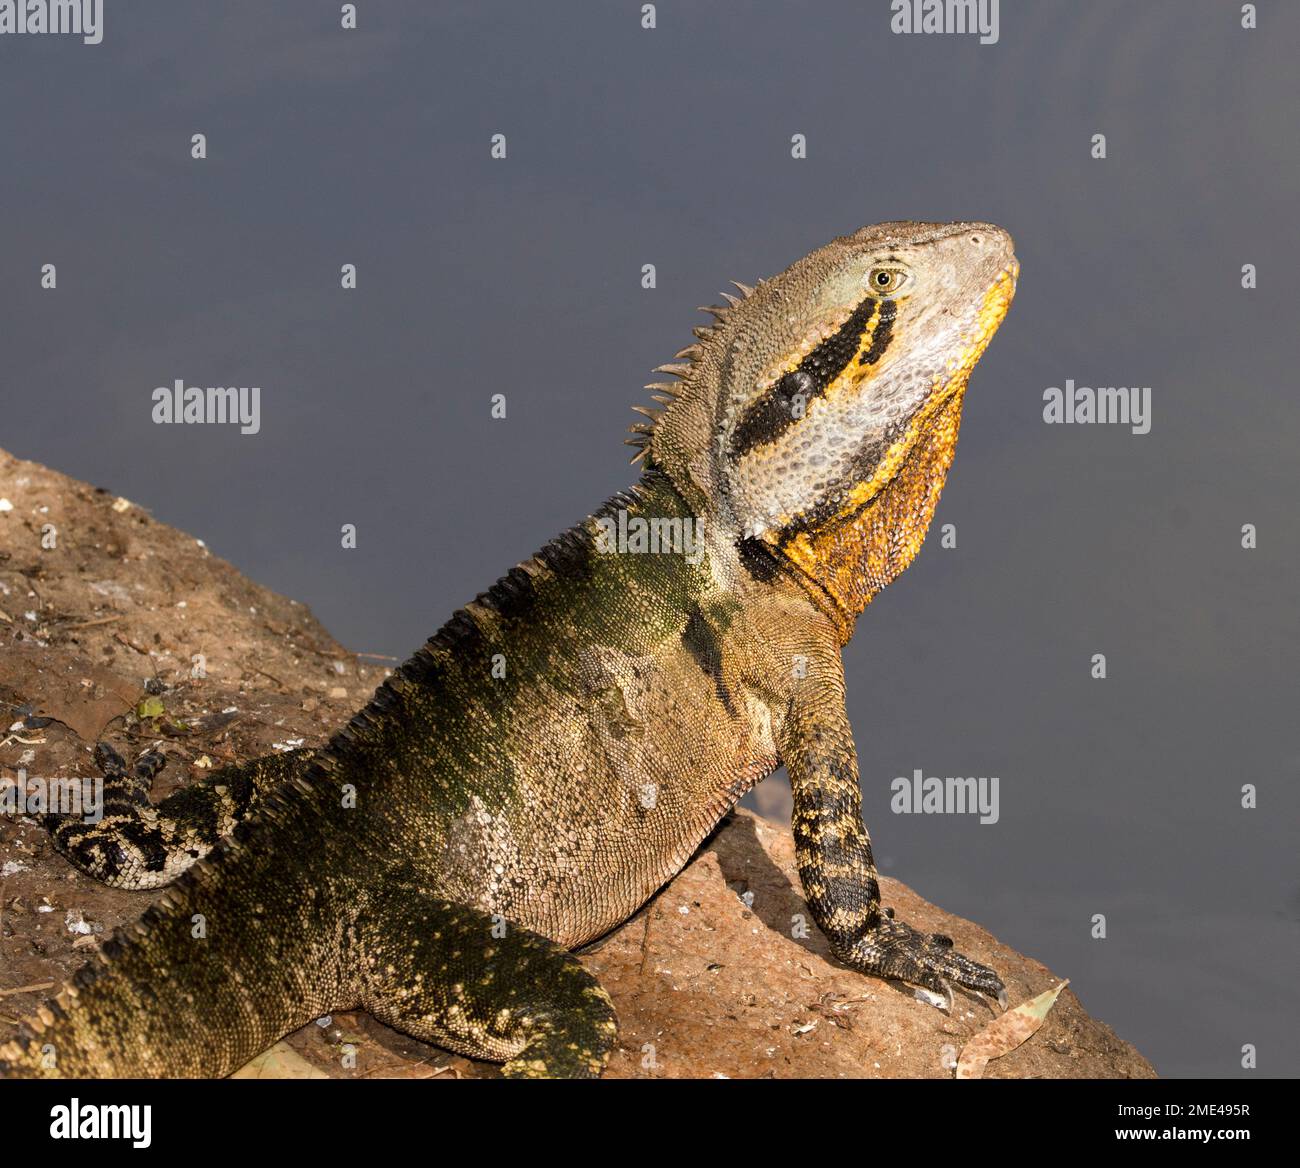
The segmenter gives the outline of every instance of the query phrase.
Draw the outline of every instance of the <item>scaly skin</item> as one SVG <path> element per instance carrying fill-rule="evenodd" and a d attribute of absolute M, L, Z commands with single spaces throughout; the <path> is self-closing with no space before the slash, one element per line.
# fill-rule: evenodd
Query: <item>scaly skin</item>
<path fill-rule="evenodd" d="M 147 756 L 132 771 L 105 747 L 106 815 L 99 827 L 53 820 L 54 842 L 82 870 L 124 888 L 172 883 L 161 905 L 116 937 L 21 1037 L 0 1050 L 0 1072 L 12 1075 L 225 1075 L 310 1018 L 359 1005 L 401 1030 L 473 1056 L 502 1060 L 511 1076 L 598 1075 L 616 1035 L 610 999 L 568 951 L 620 924 L 677 872 L 739 796 L 784 761 L 791 775 L 799 871 L 812 912 L 840 960 L 864 973 L 905 980 L 941 999 L 952 982 L 1001 997 L 999 977 L 883 910 L 861 804 L 839 652 L 864 608 L 917 554 L 953 455 L 966 379 L 1009 305 L 1017 269 L 1008 236 L 990 224 L 902 224 L 875 226 L 829 244 L 737 300 L 686 350 L 634 440 L 647 464 L 641 480 L 457 613 L 324 749 L 232 766 L 150 809 L 146 794 L 159 763 Z M 695 552 L 609 548 L 607 535 L 647 519 L 699 536 Z"/>

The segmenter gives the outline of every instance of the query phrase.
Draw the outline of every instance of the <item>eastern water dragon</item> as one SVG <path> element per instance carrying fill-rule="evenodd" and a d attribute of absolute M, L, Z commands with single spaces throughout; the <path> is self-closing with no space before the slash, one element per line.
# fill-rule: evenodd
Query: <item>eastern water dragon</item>
<path fill-rule="evenodd" d="M 136 924 L 118 930 L 66 989 L 0 1050 L 0 1074 L 12 1076 L 225 1076 L 309 1019 L 358 1006 L 406 1033 L 474 1057 L 501 1061 L 510 1076 L 597 1076 L 617 1036 L 611 999 L 571 952 L 623 922 L 677 872 L 741 795 L 783 763 L 791 778 L 797 862 L 807 902 L 839 961 L 867 975 L 904 980 L 940 1002 L 954 983 L 1005 1000 L 998 974 L 954 951 L 948 938 L 917 932 L 882 906 L 860 799 L 854 743 L 845 707 L 841 651 L 866 605 L 917 555 L 953 457 L 967 378 L 1010 305 L 1018 269 L 1009 235 L 991 224 L 888 222 L 839 238 L 728 301 L 652 387 L 657 404 L 633 430 L 642 478 L 468 604 L 392 675 L 327 746 L 235 764 L 151 806 L 156 754 L 129 765 L 103 743 L 95 752 L 106 779 L 103 821 L 51 820 L 55 846 L 81 870 L 120 888 L 170 887 Z"/>

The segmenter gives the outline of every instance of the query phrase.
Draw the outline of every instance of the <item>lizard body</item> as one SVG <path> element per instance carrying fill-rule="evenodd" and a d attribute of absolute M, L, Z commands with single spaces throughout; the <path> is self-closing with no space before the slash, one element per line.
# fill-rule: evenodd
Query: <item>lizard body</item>
<path fill-rule="evenodd" d="M 1001 996 L 998 976 L 882 909 L 860 799 L 840 653 L 865 605 L 916 556 L 953 455 L 966 381 L 1010 303 L 1018 270 L 1008 235 L 992 225 L 891 223 L 836 240 L 726 306 L 655 388 L 661 405 L 632 438 L 646 464 L 640 480 L 459 611 L 325 747 L 232 766 L 152 807 L 147 800 L 156 757 L 129 768 L 105 745 L 95 752 L 107 779 L 102 823 L 50 820 L 56 846 L 85 872 L 122 887 L 170 886 L 136 926 L 122 930 L 18 1039 L 0 1048 L 0 1075 L 225 1075 L 312 1017 L 358 1006 L 413 1036 L 505 1063 L 508 1075 L 598 1075 L 616 1035 L 610 999 L 569 952 L 621 923 L 673 876 L 742 793 L 784 762 L 791 776 L 800 875 L 814 916 L 842 961 L 867 973 L 902 979 L 942 996 L 951 982 Z"/>

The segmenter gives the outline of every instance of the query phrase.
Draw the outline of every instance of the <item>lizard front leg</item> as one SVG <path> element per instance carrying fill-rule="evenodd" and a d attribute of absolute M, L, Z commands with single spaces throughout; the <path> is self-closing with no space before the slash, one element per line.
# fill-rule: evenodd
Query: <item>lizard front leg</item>
<path fill-rule="evenodd" d="M 923 933 L 895 918 L 891 909 L 883 909 L 869 837 L 861 817 L 861 800 L 856 754 L 845 705 L 842 667 L 837 649 L 808 663 L 807 676 L 797 681 L 782 731 L 781 753 L 791 780 L 793 795 L 792 828 L 802 886 L 816 921 L 826 935 L 837 958 L 858 971 L 923 987 L 918 996 L 944 1007 L 951 1005 L 950 981 L 995 997 L 1005 1008 L 1006 998 L 1002 981 L 994 971 L 956 952 L 947 936 Z"/>

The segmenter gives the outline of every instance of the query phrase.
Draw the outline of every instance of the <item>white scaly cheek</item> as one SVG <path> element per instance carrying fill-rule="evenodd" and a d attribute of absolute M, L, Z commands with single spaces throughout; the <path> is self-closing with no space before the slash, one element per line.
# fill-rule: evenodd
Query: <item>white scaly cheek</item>
<path fill-rule="evenodd" d="M 864 382 L 859 392 L 814 401 L 803 419 L 783 434 L 778 442 L 751 451 L 733 470 L 734 493 L 740 504 L 741 517 L 753 536 L 827 500 L 840 498 L 872 468 L 863 465 L 862 458 L 886 443 L 891 427 L 904 422 L 923 404 L 943 369 L 942 356 L 929 345 L 906 361 L 882 368 L 877 376 Z"/>

